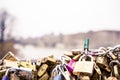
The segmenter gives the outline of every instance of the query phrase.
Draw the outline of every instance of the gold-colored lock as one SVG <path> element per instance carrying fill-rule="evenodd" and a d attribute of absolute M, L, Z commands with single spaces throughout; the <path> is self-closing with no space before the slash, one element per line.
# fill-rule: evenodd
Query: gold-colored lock
<path fill-rule="evenodd" d="M 16 57 L 15 56 L 12 52 L 9 52 L 0 60 L 4 61 L 5 60 L 18 61 L 20 60 Z"/>
<path fill-rule="evenodd" d="M 94 63 L 94 68 L 99 75 L 101 75 L 102 74 L 100 68 L 96 65 L 98 64 Z"/>
<path fill-rule="evenodd" d="M 73 55 L 76 55 L 81 54 L 81 50 L 79 49 L 75 49 L 71 51 Z"/>
<path fill-rule="evenodd" d="M 86 55 L 88 56 L 84 55 L 82 56 L 81 56 L 79 60 L 75 63 L 75 68 L 74 66 L 73 74 L 75 74 L 79 75 L 78 73 L 80 73 L 80 76 L 81 75 L 92 76 L 93 72 L 94 67 L 93 69 L 94 64 L 93 57 L 90 55 Z M 86 57 L 90 59 L 92 60 L 90 61 L 85 61 L 81 60 L 85 57 Z"/>
<path fill-rule="evenodd" d="M 107 57 L 103 56 L 98 56 L 96 62 L 98 66 L 105 70 L 109 72 L 111 71 L 108 65 Z"/>
<path fill-rule="evenodd" d="M 75 56 L 74 55 L 73 60 L 74 60 L 78 61 L 81 55 L 82 54 L 79 54 Z"/>
<path fill-rule="evenodd" d="M 47 71 L 48 67 L 48 65 L 46 64 L 42 64 L 38 70 L 37 76 L 38 75 L 40 77 Z"/>
<path fill-rule="evenodd" d="M 29 60 L 28 61 L 24 62 L 26 61 L 22 61 L 18 62 L 18 66 L 21 67 L 29 68 L 33 70 L 34 71 L 36 71 L 36 65 Z"/>
<path fill-rule="evenodd" d="M 90 80 L 90 77 L 88 76 L 82 76 L 81 75 L 80 80 Z"/>
<path fill-rule="evenodd" d="M 4 67 L 10 68 L 11 67 L 18 67 L 18 61 L 16 61 L 6 60 L 6 59 L 2 62 L 4 63 Z"/>
<path fill-rule="evenodd" d="M 119 80 L 115 77 L 111 76 L 106 79 L 107 80 Z"/>
<path fill-rule="evenodd" d="M 65 56 L 72 57 L 74 56 L 71 51 L 65 51 L 64 54 Z"/>
<path fill-rule="evenodd" d="M 113 60 L 117 59 L 117 58 L 110 50 L 108 54 L 110 55 Z"/>
<path fill-rule="evenodd" d="M 40 78 L 37 80 L 49 80 L 49 76 L 47 72 L 45 72 L 45 74 Z"/>

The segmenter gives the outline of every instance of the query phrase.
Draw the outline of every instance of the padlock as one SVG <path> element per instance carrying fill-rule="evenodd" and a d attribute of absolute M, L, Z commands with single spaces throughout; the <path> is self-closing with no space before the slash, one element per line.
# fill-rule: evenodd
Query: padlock
<path fill-rule="evenodd" d="M 82 76 L 81 75 L 80 80 L 90 80 L 90 77 L 88 76 Z"/>
<path fill-rule="evenodd" d="M 35 63 L 33 63 L 29 60 L 25 60 L 27 61 L 19 61 L 18 64 L 19 67 L 23 67 L 33 69 L 31 70 L 36 71 L 36 67 Z"/>
<path fill-rule="evenodd" d="M 102 74 L 100 68 L 96 65 L 98 64 L 94 63 L 94 68 L 99 75 L 101 75 Z"/>
<path fill-rule="evenodd" d="M 67 69 L 71 72 L 73 72 L 74 67 L 76 62 L 74 59 L 71 59 L 69 63 L 66 65 Z"/>
<path fill-rule="evenodd" d="M 73 74 L 76 73 L 74 74 L 79 73 L 81 74 L 79 75 L 85 75 L 92 76 L 93 72 L 94 67 L 93 69 L 94 64 L 93 57 L 90 55 L 86 55 L 88 56 L 84 55 L 80 57 L 79 61 L 76 62 L 73 72 Z M 92 59 L 90 60 L 92 61 L 83 61 L 81 60 L 85 57 Z"/>
<path fill-rule="evenodd" d="M 80 57 L 82 54 L 77 54 L 79 55 L 75 55 L 72 59 L 76 61 L 78 61 Z"/>
<path fill-rule="evenodd" d="M 64 54 L 65 56 L 72 57 L 75 55 L 71 53 L 73 52 L 71 51 L 65 51 Z"/>
<path fill-rule="evenodd" d="M 8 60 L 14 61 L 18 61 L 20 60 L 16 57 L 15 56 L 12 52 L 9 52 L 0 60 L 4 61 L 5 59 Z"/>
<path fill-rule="evenodd" d="M 107 57 L 106 57 L 102 55 L 100 55 L 99 57 L 98 55 L 96 62 L 99 67 L 109 72 L 110 72 L 110 69 L 108 65 Z"/>
<path fill-rule="evenodd" d="M 105 80 L 119 80 L 115 77 L 110 76 L 111 77 L 109 77 Z"/>
<path fill-rule="evenodd" d="M 4 59 L 3 63 L 4 67 L 9 67 L 7 68 L 14 67 L 18 67 L 18 61 L 13 61 Z"/>
<path fill-rule="evenodd" d="M 62 64 L 65 64 L 67 68 L 70 72 L 73 72 L 73 68 L 74 66 L 76 61 L 75 60 L 70 58 L 70 57 L 65 56 L 61 56 L 61 60 Z M 66 60 L 70 61 L 67 63 Z"/>
<path fill-rule="evenodd" d="M 38 71 L 37 75 L 40 77 L 45 73 L 48 68 L 48 65 L 46 64 L 42 64 L 38 70 Z"/>
<path fill-rule="evenodd" d="M 49 76 L 47 72 L 45 72 L 43 76 L 37 80 L 48 80 L 49 78 Z"/>
<path fill-rule="evenodd" d="M 117 59 L 117 57 L 111 52 L 113 51 L 109 51 L 108 53 L 113 60 Z"/>
<path fill-rule="evenodd" d="M 82 54 L 82 50 L 80 49 L 75 49 L 71 51 L 73 56 L 80 54 Z"/>
<path fill-rule="evenodd" d="M 5 74 L 2 78 L 2 80 L 10 80 L 9 75 L 9 69 L 7 69 Z"/>
<path fill-rule="evenodd" d="M 118 66 L 120 66 L 120 64 L 118 60 L 112 60 L 109 64 L 110 67 L 113 73 L 112 74 L 113 76 L 118 77 L 120 76 L 119 71 L 118 73 L 119 69 L 118 71 Z"/>

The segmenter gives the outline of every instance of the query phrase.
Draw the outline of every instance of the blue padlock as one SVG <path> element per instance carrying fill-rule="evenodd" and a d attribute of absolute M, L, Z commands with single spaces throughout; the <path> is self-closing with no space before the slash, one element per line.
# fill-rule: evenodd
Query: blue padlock
<path fill-rule="evenodd" d="M 10 80 L 9 76 L 8 78 L 9 69 L 7 69 L 5 74 L 2 78 L 2 80 Z"/>

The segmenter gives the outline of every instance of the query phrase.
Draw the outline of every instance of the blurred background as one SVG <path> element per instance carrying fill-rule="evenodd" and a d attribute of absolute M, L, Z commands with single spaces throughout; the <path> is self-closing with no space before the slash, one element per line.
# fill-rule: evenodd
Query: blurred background
<path fill-rule="evenodd" d="M 118 0 L 99 0 L 101 1 L 95 0 L 59 0 L 61 1 L 55 0 L 0 0 L 0 58 L 1 58 L 9 51 L 13 52 L 18 58 L 22 59 L 26 58 L 29 59 L 33 59 L 47 56 L 52 54 L 57 57 L 63 54 L 65 52 L 63 51 L 68 51 L 74 49 L 83 49 L 84 45 L 84 40 L 86 37 L 90 39 L 90 49 L 94 49 L 98 48 L 102 46 L 104 47 L 113 46 L 120 44 L 120 1 Z"/>

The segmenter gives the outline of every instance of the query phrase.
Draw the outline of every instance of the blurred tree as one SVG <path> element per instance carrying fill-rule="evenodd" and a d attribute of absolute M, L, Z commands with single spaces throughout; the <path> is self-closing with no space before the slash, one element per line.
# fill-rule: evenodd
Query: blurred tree
<path fill-rule="evenodd" d="M 16 53 L 17 50 L 14 49 L 14 41 L 12 41 L 13 38 L 10 38 L 11 31 L 13 29 L 11 25 L 13 23 L 13 19 L 15 18 L 11 15 L 5 9 L 0 9 L 0 54 L 1 55 L 0 58 L 2 58 L 8 51 L 12 51 L 13 53 Z M 7 38 L 7 40 L 5 40 L 5 36 L 7 36 L 8 37 L 8 35 L 7 34 L 9 34 L 9 38 Z M 6 31 L 5 31 L 6 29 L 10 29 L 8 30 L 8 33 L 6 34 Z M 10 18 L 12 18 L 10 19 Z M 11 20 L 11 21 L 10 21 Z M 9 39 L 10 38 L 10 39 Z M 10 39 L 11 39 L 11 40 Z"/>

